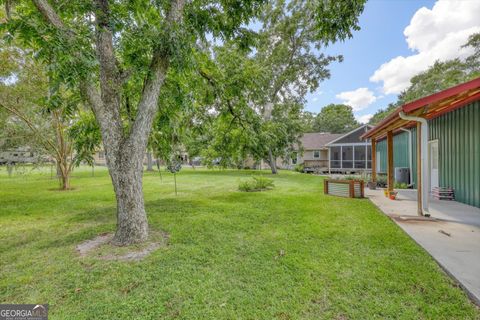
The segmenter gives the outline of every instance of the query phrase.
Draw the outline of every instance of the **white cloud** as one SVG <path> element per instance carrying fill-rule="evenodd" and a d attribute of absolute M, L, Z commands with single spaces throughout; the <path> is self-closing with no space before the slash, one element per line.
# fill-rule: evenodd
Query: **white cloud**
<path fill-rule="evenodd" d="M 425 70 L 437 60 L 443 61 L 459 57 L 464 58 L 471 53 L 471 48 L 461 48 L 467 41 L 469 35 L 480 31 L 480 20 L 478 16 L 480 9 L 480 0 L 461 1 L 438 0 L 431 10 L 423 7 L 416 12 L 404 32 L 408 46 L 415 53 L 409 56 L 399 56 L 381 65 L 369 79 L 374 82 L 383 82 L 383 92 L 387 94 L 397 94 L 408 87 L 410 78 L 420 72 Z"/>
<path fill-rule="evenodd" d="M 368 123 L 368 121 L 372 118 L 373 114 L 367 114 L 363 115 L 355 115 L 356 120 L 363 124 Z"/>
<path fill-rule="evenodd" d="M 7 86 L 13 85 L 18 81 L 18 77 L 17 74 L 13 73 L 12 72 L 9 76 L 5 77 L 0 77 L 0 83 L 1 83 Z"/>
<path fill-rule="evenodd" d="M 346 104 L 351 106 L 354 111 L 359 111 L 364 109 L 377 100 L 372 91 L 367 88 L 358 88 L 358 89 L 351 91 L 342 92 L 336 95 L 336 98 L 340 99 Z"/>

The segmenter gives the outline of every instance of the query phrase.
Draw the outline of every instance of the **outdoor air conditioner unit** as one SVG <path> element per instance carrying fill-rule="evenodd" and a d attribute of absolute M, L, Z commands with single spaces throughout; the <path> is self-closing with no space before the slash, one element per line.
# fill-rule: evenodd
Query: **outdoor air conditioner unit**
<path fill-rule="evenodd" d="M 394 175 L 396 183 L 401 183 L 410 184 L 410 169 L 407 167 L 397 167 L 396 166 Z"/>

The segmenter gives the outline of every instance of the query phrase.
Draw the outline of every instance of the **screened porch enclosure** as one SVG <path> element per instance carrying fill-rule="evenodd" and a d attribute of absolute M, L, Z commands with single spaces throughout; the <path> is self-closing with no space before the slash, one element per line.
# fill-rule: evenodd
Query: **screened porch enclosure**
<path fill-rule="evenodd" d="M 366 170 L 371 169 L 371 162 L 372 158 L 371 149 L 371 145 L 363 144 L 358 145 L 332 146 L 330 148 L 330 169 L 355 170 Z"/>

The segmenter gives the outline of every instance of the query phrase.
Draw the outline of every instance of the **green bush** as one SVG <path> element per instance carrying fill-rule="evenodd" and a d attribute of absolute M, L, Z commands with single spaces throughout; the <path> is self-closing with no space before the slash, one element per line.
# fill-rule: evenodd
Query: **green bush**
<path fill-rule="evenodd" d="M 252 180 L 250 180 L 240 181 L 238 189 L 241 191 L 246 192 L 250 192 L 268 190 L 273 188 L 274 187 L 274 183 L 272 179 L 269 179 L 262 176 L 255 176 L 257 177 L 252 177 Z"/>
<path fill-rule="evenodd" d="M 405 183 L 401 183 L 395 182 L 394 188 L 397 189 L 407 189 L 408 187 L 409 186 Z"/>
<path fill-rule="evenodd" d="M 385 175 L 377 175 L 377 186 L 381 188 L 385 188 L 387 185 L 387 176 Z"/>
<path fill-rule="evenodd" d="M 241 191 L 247 192 L 252 191 L 255 187 L 255 182 L 250 180 L 246 181 L 241 181 L 239 184 L 238 189 Z"/>
<path fill-rule="evenodd" d="M 299 164 L 295 165 L 294 170 L 294 171 L 303 173 L 304 171 L 304 164 L 302 163 L 303 164 Z"/>
<path fill-rule="evenodd" d="M 360 176 L 348 175 L 347 176 L 339 177 L 338 180 L 351 180 L 358 181 L 362 180 Z"/>

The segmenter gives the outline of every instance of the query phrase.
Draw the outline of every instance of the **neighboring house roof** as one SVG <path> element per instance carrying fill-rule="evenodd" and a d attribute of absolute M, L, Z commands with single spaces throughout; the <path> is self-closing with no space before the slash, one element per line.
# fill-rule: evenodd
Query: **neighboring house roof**
<path fill-rule="evenodd" d="M 337 138 L 342 136 L 344 134 L 335 134 L 318 132 L 316 133 L 306 133 L 300 138 L 301 144 L 304 150 L 316 150 L 320 149 L 325 148 L 328 143 L 333 140 L 337 139 Z M 297 150 L 297 145 L 296 148 Z"/>
<path fill-rule="evenodd" d="M 365 141 L 362 141 L 361 137 L 364 133 L 373 128 L 373 126 L 366 124 L 363 125 L 348 132 L 344 134 L 342 134 L 337 138 L 329 142 L 328 145 L 338 144 L 345 143 L 362 143 Z"/>

